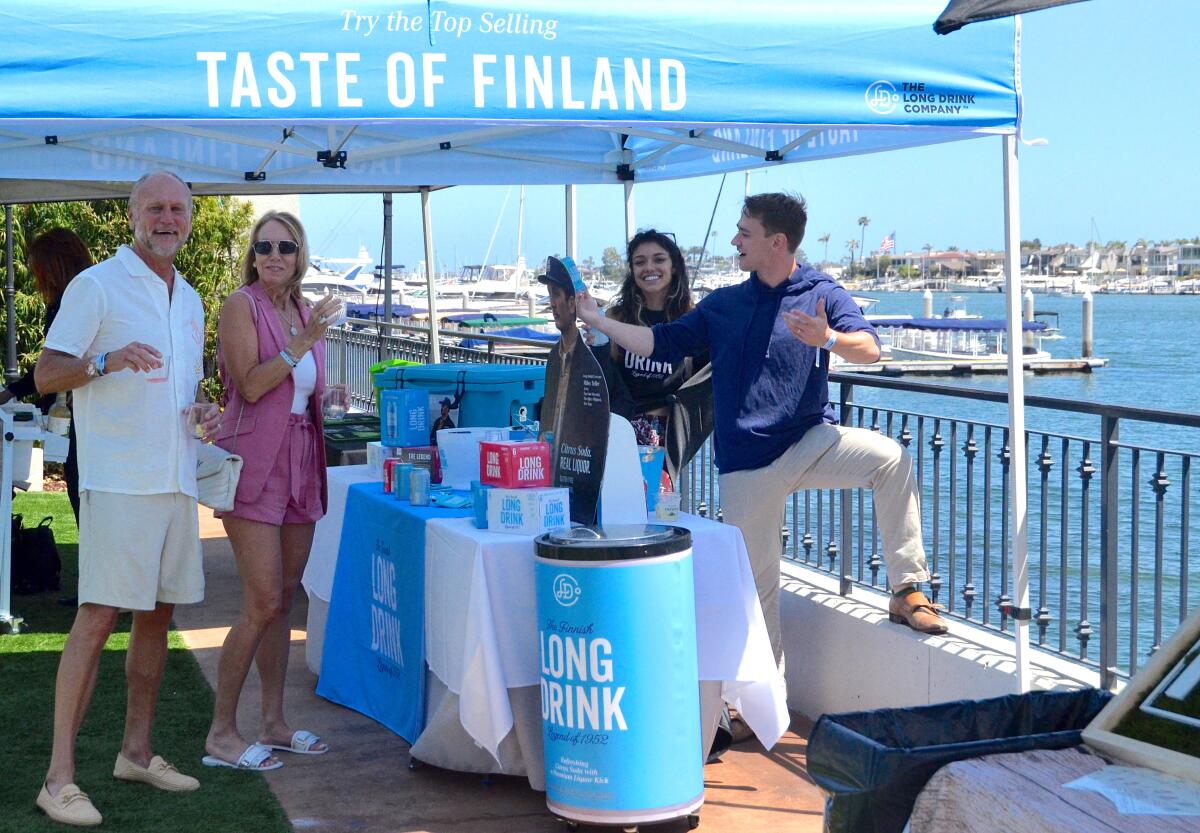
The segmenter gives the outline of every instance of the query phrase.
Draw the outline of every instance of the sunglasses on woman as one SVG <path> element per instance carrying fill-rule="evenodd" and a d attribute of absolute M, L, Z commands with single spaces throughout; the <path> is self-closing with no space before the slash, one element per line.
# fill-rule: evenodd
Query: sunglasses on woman
<path fill-rule="evenodd" d="M 253 251 L 260 256 L 269 256 L 274 248 L 277 248 L 280 255 L 292 255 L 298 252 L 299 247 L 296 242 L 288 240 L 283 240 L 276 242 L 265 240 L 254 242 L 252 246 Z"/>

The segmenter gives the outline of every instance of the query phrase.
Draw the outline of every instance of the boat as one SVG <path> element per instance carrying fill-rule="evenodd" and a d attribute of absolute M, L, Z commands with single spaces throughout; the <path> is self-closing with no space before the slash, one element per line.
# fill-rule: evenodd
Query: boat
<path fill-rule="evenodd" d="M 1008 323 L 1002 319 L 960 318 L 945 318 L 875 317 L 870 320 L 879 334 L 884 351 L 884 359 L 894 361 L 937 361 L 961 363 L 1007 362 L 1006 336 Z M 1048 328 L 1044 321 L 1024 321 L 1022 325 L 1024 332 L 1032 337 L 1032 345 L 1026 345 L 1023 350 L 1023 362 L 1043 361 L 1051 358 L 1051 354 L 1040 347 L 1042 335 Z"/>
<path fill-rule="evenodd" d="M 315 302 L 327 295 L 334 295 L 340 298 L 346 303 L 369 303 L 369 294 L 375 283 L 369 272 L 364 273 L 362 266 L 355 266 L 343 273 L 336 273 L 311 264 L 309 269 L 301 280 L 301 292 L 304 297 Z"/>
<path fill-rule="evenodd" d="M 1062 340 L 1064 336 L 1061 331 L 1059 324 L 1060 315 L 1057 311 L 1047 310 L 1034 310 L 1034 320 L 1040 320 L 1044 319 L 1047 326 L 1040 336 L 1041 340 Z"/>
<path fill-rule="evenodd" d="M 981 315 L 968 312 L 966 308 L 966 298 L 962 295 L 951 295 L 950 304 L 943 310 L 942 319 L 967 320 L 978 320 L 983 319 Z"/>

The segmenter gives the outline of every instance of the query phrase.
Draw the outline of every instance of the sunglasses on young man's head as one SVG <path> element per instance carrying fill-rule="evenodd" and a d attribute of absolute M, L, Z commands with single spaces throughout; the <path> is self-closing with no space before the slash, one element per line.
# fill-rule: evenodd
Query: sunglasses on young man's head
<path fill-rule="evenodd" d="M 276 242 L 265 240 L 254 242 L 252 246 L 253 251 L 260 256 L 269 256 L 274 248 L 277 248 L 280 255 L 291 255 L 297 253 L 299 247 L 296 242 L 288 240 L 283 240 Z"/>

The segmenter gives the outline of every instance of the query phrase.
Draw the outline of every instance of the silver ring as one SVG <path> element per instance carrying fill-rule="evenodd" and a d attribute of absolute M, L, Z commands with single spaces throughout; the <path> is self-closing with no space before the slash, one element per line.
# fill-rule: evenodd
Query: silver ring
<path fill-rule="evenodd" d="M 326 324 L 328 320 L 326 316 L 322 315 L 320 316 L 319 317 L 319 323 L 324 324 Z"/>

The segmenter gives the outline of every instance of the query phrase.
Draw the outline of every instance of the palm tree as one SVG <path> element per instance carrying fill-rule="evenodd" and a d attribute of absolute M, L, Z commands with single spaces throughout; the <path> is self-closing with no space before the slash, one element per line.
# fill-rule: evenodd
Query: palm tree
<path fill-rule="evenodd" d="M 824 244 L 824 255 L 822 265 L 828 262 L 828 245 L 830 238 L 830 233 L 826 233 L 818 238 L 818 241 Z"/>
<path fill-rule="evenodd" d="M 859 246 L 861 252 L 865 253 L 865 229 L 870 223 L 869 217 L 865 216 L 860 216 L 857 221 L 861 228 L 861 237 Z"/>
<path fill-rule="evenodd" d="M 852 239 L 847 241 L 846 246 L 850 254 L 850 277 L 853 278 L 854 272 L 855 252 L 859 245 L 859 242 Z"/>

